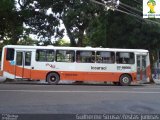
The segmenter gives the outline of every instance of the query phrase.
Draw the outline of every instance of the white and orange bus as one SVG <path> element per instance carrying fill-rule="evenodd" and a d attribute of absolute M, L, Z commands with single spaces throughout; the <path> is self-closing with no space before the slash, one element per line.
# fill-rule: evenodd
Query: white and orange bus
<path fill-rule="evenodd" d="M 36 80 L 44 80 L 50 84 L 57 84 L 61 80 L 89 81 L 106 82 L 104 81 L 111 82 L 123 85 L 129 85 L 133 81 L 149 81 L 151 75 L 150 71 L 150 67 L 149 54 L 148 50 L 134 49 L 122 49 L 102 48 L 80 47 L 65 47 L 43 46 L 30 46 L 8 45 L 3 47 L 1 65 L 1 71 L 2 76 L 9 79 Z"/>

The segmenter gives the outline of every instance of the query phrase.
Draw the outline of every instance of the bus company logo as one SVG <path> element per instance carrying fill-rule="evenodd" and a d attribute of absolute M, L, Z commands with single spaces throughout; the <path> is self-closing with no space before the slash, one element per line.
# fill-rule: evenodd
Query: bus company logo
<path fill-rule="evenodd" d="M 91 70 L 107 70 L 107 67 L 95 67 L 91 66 Z"/>
<path fill-rule="evenodd" d="M 160 18 L 160 0 L 143 0 L 143 18 Z"/>
<path fill-rule="evenodd" d="M 51 68 L 55 68 L 57 66 L 47 63 L 46 62 L 46 66 L 49 66 Z"/>

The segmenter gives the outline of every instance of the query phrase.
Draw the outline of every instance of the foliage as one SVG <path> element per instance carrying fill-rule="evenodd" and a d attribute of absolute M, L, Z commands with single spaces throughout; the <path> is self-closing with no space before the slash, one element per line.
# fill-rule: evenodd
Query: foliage
<path fill-rule="evenodd" d="M 98 14 L 102 11 L 101 7 L 100 7 L 95 4 L 94 4 L 88 0 L 71 0 L 67 2 L 69 3 L 65 3 L 65 7 L 63 8 L 63 12 L 61 14 L 62 20 L 64 24 L 68 35 L 70 39 L 71 45 L 72 46 L 83 46 L 83 39 L 85 38 L 85 34 L 84 34 L 91 21 L 95 18 L 97 14 Z"/>
<path fill-rule="evenodd" d="M 90 21 L 94 18 L 95 18 L 96 14 L 99 14 L 103 9 L 95 4 L 94 4 L 88 0 L 48 0 L 47 2 L 42 0 L 33 1 L 31 0 L 18 0 L 18 2 L 20 6 L 20 14 L 26 27 L 25 32 L 23 32 L 27 35 L 31 33 L 39 36 L 44 45 L 50 44 L 54 44 L 51 40 L 52 35 L 53 36 L 57 38 L 61 38 L 63 37 L 64 29 L 60 30 L 60 22 L 61 20 L 66 29 L 68 35 L 70 39 L 71 46 L 83 46 L 84 33 L 90 23 Z M 47 12 L 49 9 L 51 13 L 47 14 Z"/>
<path fill-rule="evenodd" d="M 11 0 L 1 0 L 0 3 L 0 38 L 1 44 L 4 44 L 9 42 L 11 44 L 16 44 L 18 40 L 18 39 L 23 33 L 23 25 L 22 21 L 20 21 L 18 14 L 17 10 L 16 12 L 15 1 Z"/>
<path fill-rule="evenodd" d="M 33 40 L 32 38 L 25 36 L 24 38 L 19 40 L 17 44 L 20 45 L 37 45 L 38 43 L 38 41 L 37 40 Z"/>
<path fill-rule="evenodd" d="M 70 43 L 64 39 L 59 39 L 61 40 L 58 40 L 52 45 L 57 46 L 70 46 Z"/>
<path fill-rule="evenodd" d="M 24 24 L 25 30 L 24 32 L 26 35 L 33 34 L 37 35 L 41 41 L 45 42 L 47 44 L 52 44 L 52 42 L 51 40 L 54 35 L 55 38 L 59 38 L 63 37 L 63 35 L 64 29 L 61 29 L 59 28 L 60 22 L 58 15 L 58 11 L 54 11 L 54 15 L 53 13 L 48 13 L 49 9 L 56 3 L 54 3 L 55 1 L 48 0 L 47 2 L 43 0 L 39 0 L 35 1 L 31 0 L 18 0 L 18 3 L 20 7 L 19 13 Z"/>
<path fill-rule="evenodd" d="M 59 27 L 60 23 L 59 19 L 56 15 L 56 12 L 54 15 L 52 14 L 47 13 L 49 9 L 51 6 L 50 2 L 46 2 L 42 0 L 35 1 L 31 0 L 1 0 L 0 3 L 0 36 L 1 44 L 2 46 L 6 44 L 18 44 L 20 39 L 21 40 L 23 39 L 25 40 L 30 34 L 34 34 L 38 36 L 40 40 L 46 42 L 44 43 L 48 44 L 52 43 L 51 40 L 54 35 L 55 38 L 59 38 L 63 37 L 63 35 L 64 29 L 60 29 Z"/>
<path fill-rule="evenodd" d="M 93 46 L 99 46 L 117 48 L 142 48 L 151 50 L 152 49 L 159 48 L 160 44 L 159 37 L 158 37 L 160 34 L 159 28 L 160 30 L 160 24 L 157 24 L 151 22 L 147 20 L 135 17 L 122 13 L 115 11 L 110 11 L 107 13 L 102 13 L 98 18 L 94 20 L 87 30 L 87 37 L 92 40 L 91 41 Z M 134 1 L 123 0 L 123 2 L 137 9 L 142 10 L 142 3 L 140 4 L 139 2 L 138 4 Z M 160 23 L 160 21 L 158 21 L 159 23 Z"/>
<path fill-rule="evenodd" d="M 159 41 L 157 36 L 159 36 L 159 25 L 153 24 L 150 22 L 145 22 L 144 20 L 115 11 L 105 11 L 105 7 L 95 4 L 88 0 L 48 0 L 47 2 L 43 0 L 2 0 L 0 3 L 0 40 L 3 41 L 3 44 L 21 44 L 22 39 L 27 40 L 30 33 L 39 36 L 40 40 L 37 44 L 40 45 L 49 45 L 54 43 L 52 39 L 53 37 L 57 40 L 62 38 L 65 30 L 60 27 L 60 24 L 63 23 L 66 29 L 68 35 L 70 39 L 71 46 L 92 46 L 96 47 L 103 46 L 101 47 L 135 48 L 143 48 L 151 50 L 159 47 Z M 141 11 L 142 11 L 142 1 L 133 0 L 135 1 L 121 0 L 124 3 Z M 26 42 L 27 45 L 31 42 Z M 25 44 L 24 40 L 22 44 Z M 102 1 L 98 0 L 96 1 Z"/>

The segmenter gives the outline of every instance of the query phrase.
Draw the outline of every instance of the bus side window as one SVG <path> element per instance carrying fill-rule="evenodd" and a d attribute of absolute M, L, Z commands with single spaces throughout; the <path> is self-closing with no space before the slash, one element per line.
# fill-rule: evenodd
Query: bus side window
<path fill-rule="evenodd" d="M 47 61 L 46 60 L 46 50 L 43 50 L 40 49 L 36 50 L 36 61 L 43 62 Z"/>
<path fill-rule="evenodd" d="M 97 51 L 96 56 L 96 62 L 99 63 L 111 64 L 115 63 L 115 53 L 114 52 L 104 51 Z"/>
<path fill-rule="evenodd" d="M 11 60 L 9 61 L 14 60 L 14 49 L 12 48 L 7 48 L 6 60 Z"/>
<path fill-rule="evenodd" d="M 56 53 L 56 62 L 74 62 L 75 60 L 75 52 L 72 50 L 57 50 Z"/>
<path fill-rule="evenodd" d="M 49 62 L 53 62 L 54 60 L 54 50 L 47 50 L 46 53 L 46 61 Z"/>
<path fill-rule="evenodd" d="M 54 50 L 49 50 L 41 49 L 37 49 L 36 52 L 36 61 L 43 62 L 53 62 L 54 60 Z"/>
<path fill-rule="evenodd" d="M 76 54 L 76 62 L 81 63 L 95 63 L 95 52 L 93 51 L 77 51 Z"/>
<path fill-rule="evenodd" d="M 135 62 L 134 57 L 134 53 L 128 52 L 117 52 L 116 55 L 116 62 L 119 64 L 134 64 Z"/>

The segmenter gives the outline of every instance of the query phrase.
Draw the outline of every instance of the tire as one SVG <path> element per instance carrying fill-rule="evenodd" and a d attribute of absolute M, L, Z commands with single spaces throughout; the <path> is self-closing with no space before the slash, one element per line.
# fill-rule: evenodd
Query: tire
<path fill-rule="evenodd" d="M 127 86 L 131 84 L 131 77 L 129 75 L 125 74 L 121 75 L 120 79 L 119 83 L 120 81 L 120 85 L 125 86 Z"/>
<path fill-rule="evenodd" d="M 55 85 L 59 83 L 60 79 L 59 75 L 56 73 L 50 73 L 47 75 L 46 82 L 47 80 L 48 84 L 52 84 Z"/>

